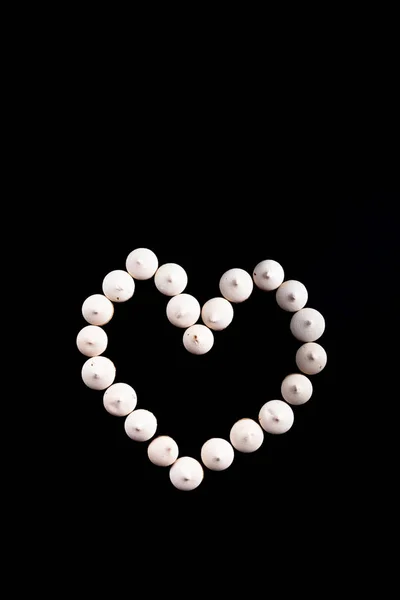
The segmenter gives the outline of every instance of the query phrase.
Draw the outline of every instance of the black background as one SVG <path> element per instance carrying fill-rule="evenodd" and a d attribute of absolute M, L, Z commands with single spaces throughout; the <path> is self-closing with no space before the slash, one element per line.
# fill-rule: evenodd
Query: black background
<path fill-rule="evenodd" d="M 24 329 L 14 354 L 21 356 L 27 320 L 39 329 L 29 340 L 31 356 L 38 361 L 31 379 L 20 368 L 16 377 L 28 382 L 21 420 L 3 422 L 14 438 L 4 454 L 5 468 L 24 447 L 8 493 L 16 513 L 11 529 L 18 566 L 24 550 L 41 587 L 53 578 L 48 556 L 41 557 L 40 545 L 64 574 L 56 581 L 57 591 L 69 584 L 81 591 L 80 572 L 95 567 L 89 586 L 111 576 L 114 584 L 127 581 L 133 594 L 143 582 L 149 593 L 164 563 L 172 567 L 160 580 L 164 594 L 172 588 L 188 595 L 200 580 L 221 572 L 224 584 L 244 582 L 251 594 L 260 581 L 266 591 L 276 582 L 281 590 L 289 580 L 308 590 L 315 581 L 322 597 L 335 583 L 342 585 L 347 566 L 352 576 L 362 549 L 375 563 L 369 573 L 362 560 L 360 581 L 368 584 L 386 540 L 377 546 L 372 534 L 392 532 L 391 502 L 396 502 L 396 444 L 397 370 L 388 365 L 396 355 L 399 172 L 397 66 L 390 63 L 397 54 L 388 14 L 382 24 L 365 22 L 364 10 L 351 22 L 348 14 L 310 15 L 308 32 L 297 18 L 289 29 L 286 17 L 274 40 L 275 23 L 257 36 L 251 28 L 221 21 L 218 35 L 203 31 L 193 39 L 189 19 L 179 34 L 153 18 L 140 40 L 141 23 L 123 35 L 120 22 L 105 27 L 74 13 L 52 20 L 42 19 L 42 31 L 28 22 L 32 43 L 20 44 L 16 34 L 7 57 L 20 52 L 20 65 L 7 64 L 14 80 L 7 89 L 17 113 L 4 113 L 13 135 L 6 155 L 12 166 L 12 196 L 5 208 L 16 208 L 17 219 L 3 222 L 15 235 L 4 256 L 23 247 L 18 267 L 31 282 L 29 302 L 35 297 L 44 313 L 42 322 L 23 306 L 17 316 Z M 218 294 L 218 279 L 228 268 L 241 267 L 251 272 L 257 262 L 270 257 L 283 264 L 287 278 L 300 279 L 309 291 L 309 303 L 324 314 L 327 328 L 321 340 L 329 356 L 325 370 L 312 378 L 315 393 L 307 404 L 296 408 L 293 429 L 281 436 L 266 435 L 263 446 L 252 455 L 236 454 L 231 468 L 218 474 L 207 470 L 200 488 L 186 493 L 174 489 L 165 470 L 149 463 L 146 445 L 128 439 L 121 420 L 106 413 L 101 394 L 84 386 L 80 374 L 85 357 L 76 350 L 76 335 L 86 324 L 80 312 L 85 297 L 100 292 L 103 278 L 112 269 L 123 269 L 128 252 L 142 245 L 155 251 L 160 262 L 179 262 L 189 274 L 187 290 L 202 303 Z M 213 351 L 204 357 L 189 356 L 181 344 L 182 332 L 169 323 L 164 312 L 168 300 L 149 282 L 138 282 L 133 299 L 116 307 L 115 316 L 105 328 L 110 339 L 106 355 L 116 363 L 118 381 L 130 383 L 138 392 L 138 406 L 155 411 L 159 432 L 174 436 L 182 454 L 199 457 L 201 446 L 210 436 L 228 437 L 231 425 L 244 415 L 255 419 L 262 404 L 278 396 L 282 378 L 295 369 L 296 342 L 289 333 L 290 314 L 279 309 L 272 294 L 255 289 L 249 300 L 235 308 L 234 320 L 226 331 L 216 333 Z M 223 563 L 228 549 L 240 560 L 237 573 Z M 285 572 L 283 578 L 275 576 L 268 559 L 275 556 Z M 142 575 L 140 563 L 151 565 L 150 578 Z M 24 569 L 15 579 L 32 584 Z M 331 572 L 319 581 L 320 565 Z M 295 577 L 293 569 L 304 561 L 303 571 Z M 49 334 L 42 332 L 45 319 L 51 325 Z M 19 430 L 25 424 L 33 441 Z M 179 585 L 186 574 L 191 587 Z M 25 249 L 26 232 L 34 238 Z M 199 542 L 206 533 L 205 553 Z M 101 557 L 91 561 L 97 546 Z"/>

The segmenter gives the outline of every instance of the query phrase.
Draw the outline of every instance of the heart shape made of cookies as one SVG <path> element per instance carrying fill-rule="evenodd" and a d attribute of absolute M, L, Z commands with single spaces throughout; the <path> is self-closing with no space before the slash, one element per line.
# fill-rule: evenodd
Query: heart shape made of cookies
<path fill-rule="evenodd" d="M 125 433 L 134 441 L 147 442 L 153 438 L 148 447 L 148 457 L 153 464 L 170 468 L 170 480 L 179 490 L 192 490 L 198 487 L 203 479 L 204 471 L 201 463 L 210 470 L 219 471 L 226 469 L 233 463 L 235 450 L 246 453 L 254 452 L 263 444 L 264 432 L 271 434 L 282 434 L 290 429 L 294 421 L 293 405 L 302 405 L 310 399 L 313 391 L 312 383 L 306 375 L 315 375 L 325 367 L 328 358 L 324 349 L 317 341 L 325 331 L 325 320 L 319 311 L 306 307 L 309 292 L 301 282 L 294 280 L 284 281 L 284 271 L 281 265 L 273 259 L 264 260 L 256 265 L 251 276 L 247 271 L 239 268 L 230 269 L 222 275 L 219 284 L 221 296 L 209 299 L 202 307 L 194 296 L 183 292 L 189 280 L 185 270 L 174 262 L 160 265 L 154 252 L 146 248 L 136 248 L 126 258 L 126 270 L 111 271 L 104 279 L 102 285 L 103 294 L 94 294 L 85 300 L 82 307 L 83 318 L 89 323 L 78 334 L 76 340 L 78 350 L 88 358 L 81 369 L 82 380 L 89 387 L 103 392 L 103 406 L 112 415 L 124 418 Z M 192 354 L 201 355 L 211 351 L 214 344 L 214 332 L 224 330 L 232 323 L 234 315 L 233 304 L 242 303 L 250 297 L 254 286 L 265 292 L 275 291 L 277 304 L 284 310 L 293 313 L 289 326 L 295 338 L 302 342 L 296 354 L 296 363 L 300 373 L 290 373 L 281 384 L 282 399 L 269 400 L 260 409 L 257 421 L 250 418 L 242 418 L 233 425 L 230 431 L 229 441 L 222 438 L 213 438 L 205 442 L 200 451 L 201 461 L 189 456 L 180 457 L 177 442 L 166 434 L 154 438 L 158 426 L 156 416 L 147 409 L 137 408 L 137 394 L 129 384 L 122 382 L 115 383 L 116 369 L 112 361 L 102 355 L 107 348 L 108 337 L 103 327 L 112 319 L 115 304 L 128 301 L 134 294 L 136 282 L 153 278 L 157 290 L 169 298 L 166 308 L 166 315 L 171 324 L 184 330 L 182 339 L 185 349 Z M 203 323 L 198 323 L 200 315 Z"/>

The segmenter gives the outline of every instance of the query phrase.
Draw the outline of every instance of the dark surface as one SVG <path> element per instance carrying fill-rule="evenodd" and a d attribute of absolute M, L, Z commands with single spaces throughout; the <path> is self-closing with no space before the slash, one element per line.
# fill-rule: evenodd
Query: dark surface
<path fill-rule="evenodd" d="M 386 41 L 381 47 L 374 27 L 362 23 L 364 13 L 353 23 L 338 15 L 347 26 L 354 52 L 346 52 L 341 26 L 327 40 L 327 20 L 311 18 L 311 28 L 326 42 L 329 52 L 296 22 L 302 43 L 269 40 L 270 52 L 246 48 L 241 31 L 231 28 L 236 43 L 220 42 L 224 55 L 209 48 L 207 35 L 198 40 L 198 60 L 176 39 L 176 56 L 150 38 L 133 53 L 117 27 L 121 44 L 113 47 L 106 28 L 85 27 L 86 50 L 80 47 L 73 30 L 60 40 L 58 23 L 46 27 L 63 46 L 62 57 L 43 39 L 43 59 L 23 49 L 23 64 L 28 66 L 28 79 L 12 65 L 14 77 L 24 90 L 8 89 L 16 98 L 17 118 L 10 120 L 17 157 L 7 145 L 8 159 L 16 165 L 11 199 L 19 218 L 9 223 L 5 194 L 4 228 L 11 231 L 13 252 L 23 246 L 26 224 L 34 239 L 19 261 L 20 272 L 32 278 L 31 291 L 44 310 L 43 321 L 25 307 L 18 315 L 22 322 L 36 322 L 39 332 L 30 336 L 28 350 L 36 355 L 40 371 L 29 379 L 21 422 L 3 419 L 15 442 L 26 441 L 18 426 L 25 423 L 36 438 L 26 445 L 27 467 L 14 469 L 12 486 L 4 485 L 4 496 L 16 492 L 16 514 L 10 526 L 18 566 L 24 551 L 41 586 L 49 579 L 53 597 L 72 583 L 74 598 L 83 589 L 76 558 L 81 553 L 83 574 L 93 567 L 89 593 L 110 574 L 114 586 L 127 582 L 130 594 L 151 593 L 158 579 L 164 595 L 172 591 L 189 596 L 200 581 L 221 573 L 224 587 L 245 581 L 245 595 L 254 594 L 260 582 L 270 597 L 273 582 L 282 590 L 292 580 L 298 594 L 316 584 L 321 598 L 335 585 L 348 590 L 345 556 L 351 576 L 360 564 L 356 590 L 378 574 L 380 598 L 388 569 L 380 576 L 375 563 L 392 535 L 394 520 L 388 509 L 396 500 L 396 433 L 397 371 L 388 365 L 396 357 L 397 274 L 399 194 L 389 193 L 399 172 L 397 67 L 390 64 L 396 38 L 388 32 L 389 17 L 381 27 Z M 312 378 L 315 394 L 305 406 L 295 408 L 295 424 L 286 435 L 266 438 L 262 448 L 250 456 L 237 453 L 233 465 L 223 473 L 208 472 L 199 489 L 186 493 L 173 489 L 166 470 L 153 466 L 146 457 L 147 444 L 133 443 L 124 432 L 122 420 L 105 413 L 101 393 L 87 389 L 79 376 L 85 358 L 76 350 L 76 334 L 85 325 L 80 309 L 86 297 L 101 290 L 102 279 L 111 269 L 124 268 L 127 254 L 139 245 L 153 248 L 161 262 L 179 262 L 190 275 L 187 290 L 203 302 L 218 293 L 218 281 L 223 271 L 237 265 L 251 271 L 257 262 L 271 256 L 283 264 L 287 276 L 302 280 L 309 290 L 309 304 L 324 313 L 328 327 L 321 341 L 328 353 L 327 368 Z M 231 425 L 242 416 L 256 417 L 263 402 L 278 396 L 282 378 L 295 368 L 296 343 L 289 334 L 290 315 L 277 308 L 273 295 L 255 289 L 249 301 L 235 308 L 235 319 L 226 332 L 216 333 L 215 347 L 206 357 L 190 357 L 181 345 L 181 332 L 168 323 L 164 312 L 168 299 L 157 292 L 152 282 L 139 282 L 133 299 L 117 307 L 113 321 L 105 327 L 110 339 L 106 355 L 116 362 L 117 380 L 129 382 L 138 392 L 140 406 L 155 411 L 160 432 L 175 436 L 182 453 L 198 457 L 202 443 L 213 435 L 228 437 Z M 47 557 L 36 563 L 42 543 L 54 563 L 65 571 L 58 580 Z M 38 531 L 14 533 L 25 515 Z M 20 448 L 13 445 L 3 455 L 6 468 Z M 238 569 L 223 562 L 228 549 L 238 558 Z M 270 566 L 273 557 L 284 569 L 283 577 Z M 380 545 L 374 542 L 374 528 L 386 536 Z M 89 29 L 99 35 L 99 43 L 91 43 Z M 20 151 L 28 164 L 27 171 L 17 158 Z M 42 325 L 48 318 L 50 335 L 43 334 Z M 141 569 L 146 562 L 152 569 L 148 577 Z M 7 286 L 9 303 L 17 292 Z M 293 571 L 300 562 L 305 566 L 297 576 Z M 206 535 L 205 551 L 200 543 L 203 530 Z M 371 570 L 360 555 L 373 560 Z M 49 530 L 55 541 L 43 539 Z M 211 581 L 206 594 L 216 591 Z M 18 578 L 32 587 L 32 579 Z M 20 338 L 18 356 L 25 348 Z"/>
<path fill-rule="evenodd" d="M 196 189 L 186 188 L 187 177 L 183 177 L 176 192 L 170 189 L 167 179 L 154 190 L 128 194 L 110 193 L 113 182 L 106 177 L 101 195 L 111 200 L 100 210 L 95 201 L 85 202 L 80 210 L 80 223 L 69 264 L 73 293 L 69 325 L 73 397 L 67 411 L 72 423 L 71 443 L 65 452 L 68 475 L 74 485 L 67 490 L 72 503 L 85 516 L 90 516 L 94 505 L 112 520 L 126 518 L 126 511 L 167 518 L 170 509 L 207 510 L 216 506 L 221 519 L 246 511 L 247 518 L 260 519 L 260 510 L 272 515 L 275 526 L 284 515 L 302 515 L 317 527 L 320 518 L 327 524 L 324 507 L 335 506 L 334 516 L 352 510 L 353 490 L 367 468 L 360 449 L 362 413 L 359 394 L 355 396 L 353 378 L 363 377 L 362 347 L 370 312 L 360 298 L 360 289 L 374 303 L 375 292 L 370 286 L 371 272 L 384 280 L 390 273 L 384 259 L 395 249 L 395 225 L 391 210 L 396 198 L 381 190 L 350 190 L 339 183 L 322 189 L 317 178 L 306 193 L 298 182 L 284 188 L 277 184 L 268 194 L 244 189 L 250 179 L 240 177 L 236 189 L 231 182 L 218 194 L 212 181 L 203 180 Z M 85 358 L 74 346 L 77 333 L 86 323 L 81 314 L 82 301 L 92 293 L 101 293 L 102 278 L 112 269 L 124 269 L 126 256 L 136 247 L 149 247 L 158 255 L 159 263 L 176 262 L 184 267 L 190 279 L 185 292 L 193 294 L 201 304 L 219 294 L 218 280 L 228 268 L 240 267 L 250 272 L 259 261 L 272 257 L 283 265 L 286 279 L 299 279 L 309 291 L 308 306 L 318 309 L 326 318 L 326 330 L 320 341 L 328 353 L 326 370 L 311 378 L 315 390 L 309 403 L 294 408 L 295 420 L 291 431 L 278 437 L 266 434 L 263 446 L 254 454 L 237 453 L 230 469 L 217 473 L 206 470 L 202 485 L 192 492 L 177 491 L 169 481 L 168 468 L 155 467 L 147 458 L 147 443 L 134 442 L 124 433 L 123 420 L 107 414 L 102 403 L 103 392 L 87 389 L 79 373 Z M 216 332 L 214 348 L 205 356 L 192 356 L 182 347 L 182 331 L 169 323 L 164 312 L 169 298 L 156 291 L 153 279 L 136 283 L 135 295 L 128 302 L 116 305 L 113 320 L 104 327 L 110 339 L 105 355 L 114 361 L 117 371 L 116 380 L 132 384 L 138 395 L 138 407 L 153 410 L 158 420 L 157 434 L 171 435 L 178 443 L 181 455 L 199 458 L 202 444 L 211 437 L 229 438 L 230 428 L 240 417 L 257 418 L 260 407 L 268 400 L 280 397 L 281 380 L 289 373 L 296 372 L 295 353 L 300 344 L 289 332 L 290 314 L 277 307 L 274 292 L 266 293 L 255 287 L 249 300 L 235 307 L 234 320 L 225 332 Z"/>

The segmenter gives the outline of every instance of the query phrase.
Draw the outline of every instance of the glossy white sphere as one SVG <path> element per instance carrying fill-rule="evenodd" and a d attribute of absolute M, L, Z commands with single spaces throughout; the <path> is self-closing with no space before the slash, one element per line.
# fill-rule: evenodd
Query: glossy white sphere
<path fill-rule="evenodd" d="M 287 376 L 283 381 L 281 385 L 281 393 L 283 398 L 291 405 L 300 405 L 305 403 L 312 397 L 313 387 L 311 381 L 304 375 L 298 373 L 294 373 Z"/>
<path fill-rule="evenodd" d="M 204 476 L 204 472 L 200 463 L 196 460 L 190 457 L 185 456 L 178 459 L 171 467 L 169 473 L 170 479 L 173 485 L 179 490 L 188 491 L 192 490 L 198 487 L 202 481 Z"/>
<path fill-rule="evenodd" d="M 230 432 L 230 440 L 234 448 L 241 452 L 248 453 L 256 451 L 262 444 L 264 439 L 264 435 L 261 426 L 253 420 L 248 418 L 243 418 L 234 424 Z"/>
<path fill-rule="evenodd" d="M 315 341 L 321 337 L 325 329 L 325 320 L 322 314 L 317 310 L 310 308 L 303 308 L 293 315 L 291 320 L 290 327 L 292 333 L 296 339 L 306 342 L 311 342 Z"/>
<path fill-rule="evenodd" d="M 186 328 L 196 323 L 200 315 L 200 304 L 194 296 L 187 294 L 178 294 L 169 300 L 166 310 L 168 320 L 174 325 L 181 328 Z"/>
<path fill-rule="evenodd" d="M 114 270 L 106 275 L 103 281 L 102 288 L 103 292 L 108 299 L 114 302 L 124 302 L 130 299 L 133 295 L 135 288 L 135 283 L 131 275 L 125 271 L 121 270 Z"/>
<path fill-rule="evenodd" d="M 129 385 L 125 383 L 115 383 L 107 389 L 103 396 L 103 403 L 106 411 L 115 416 L 126 416 L 134 410 L 137 404 L 137 395 L 134 389 Z"/>
<path fill-rule="evenodd" d="M 154 252 L 146 248 L 137 248 L 129 254 L 126 260 L 126 268 L 129 274 L 136 279 L 141 280 L 146 280 L 151 278 L 155 273 L 158 267 L 158 259 Z"/>
<path fill-rule="evenodd" d="M 326 352 L 322 346 L 314 342 L 310 342 L 302 345 L 298 350 L 296 354 L 296 363 L 298 367 L 303 373 L 311 375 L 319 373 L 326 366 L 327 360 L 327 356 Z"/>
<path fill-rule="evenodd" d="M 105 389 L 111 385 L 115 379 L 116 371 L 115 366 L 111 360 L 102 356 L 97 356 L 87 360 L 83 365 L 81 373 L 83 381 L 90 389 L 101 390 Z"/>
<path fill-rule="evenodd" d="M 227 441 L 221 438 L 212 438 L 203 445 L 201 451 L 201 459 L 205 466 L 211 470 L 218 471 L 225 470 L 232 464 L 234 457 L 234 451 L 232 445 Z"/>
<path fill-rule="evenodd" d="M 90 325 L 85 327 L 78 333 L 76 341 L 79 351 L 86 356 L 93 357 L 102 354 L 106 349 L 108 342 L 108 337 L 105 331 L 101 327 Z"/>
<path fill-rule="evenodd" d="M 184 346 L 190 353 L 200 355 L 207 353 L 212 347 L 214 343 L 214 337 L 212 331 L 204 325 L 193 325 L 186 330 L 183 335 L 183 342 Z"/>
<path fill-rule="evenodd" d="M 279 306 L 284 310 L 291 312 L 295 312 L 301 309 L 306 305 L 308 298 L 308 292 L 306 287 L 300 282 L 296 280 L 289 280 L 282 283 L 282 285 L 276 290 L 276 300 Z"/>
<path fill-rule="evenodd" d="M 221 297 L 217 297 L 207 301 L 203 306 L 201 311 L 202 319 L 206 326 L 213 330 L 219 331 L 225 329 L 232 321 L 234 313 L 232 305 L 229 301 Z"/>
<path fill-rule="evenodd" d="M 274 434 L 281 434 L 287 432 L 293 424 L 294 418 L 294 414 L 292 408 L 287 403 L 280 400 L 272 400 L 264 404 L 259 413 L 259 420 L 263 429 L 269 433 Z"/>
<path fill-rule="evenodd" d="M 144 409 L 137 409 L 132 412 L 126 417 L 124 425 L 125 431 L 132 440 L 143 442 L 149 440 L 155 434 L 157 427 L 157 420 L 153 413 Z"/>
<path fill-rule="evenodd" d="M 231 302 L 240 303 L 248 299 L 252 292 L 253 288 L 253 282 L 249 273 L 242 269 L 238 268 L 234 268 L 225 272 L 220 279 L 219 286 L 222 295 Z"/>
<path fill-rule="evenodd" d="M 270 260 L 265 260 L 257 264 L 253 272 L 253 278 L 257 287 L 265 291 L 270 291 L 274 290 L 280 286 L 284 279 L 284 271 L 282 267 L 278 262 L 268 259 Z"/>
<path fill-rule="evenodd" d="M 88 323 L 99 326 L 105 324 L 110 321 L 114 313 L 114 307 L 111 301 L 102 294 L 94 294 L 85 300 L 82 306 L 82 312 L 83 316 Z"/>
<path fill-rule="evenodd" d="M 186 272 L 180 265 L 173 263 L 167 263 L 159 267 L 155 274 L 155 284 L 158 290 L 165 295 L 170 296 L 180 295 L 187 286 L 188 278 Z"/>
<path fill-rule="evenodd" d="M 159 436 L 150 443 L 148 447 L 148 457 L 152 463 L 158 466 L 169 466 L 173 464 L 178 457 L 179 451 L 178 446 L 174 440 L 168 436 Z"/>

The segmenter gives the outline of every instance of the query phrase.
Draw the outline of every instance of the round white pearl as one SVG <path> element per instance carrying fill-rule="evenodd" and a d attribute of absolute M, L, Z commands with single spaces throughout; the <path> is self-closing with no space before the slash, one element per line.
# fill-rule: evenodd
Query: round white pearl
<path fill-rule="evenodd" d="M 281 393 L 283 398 L 291 405 L 301 405 L 308 401 L 312 397 L 313 387 L 311 381 L 304 375 L 295 373 L 287 376 L 283 381 L 281 387 Z"/>
<path fill-rule="evenodd" d="M 152 463 L 158 466 L 169 466 L 173 464 L 178 457 L 179 451 L 178 446 L 172 438 L 168 436 L 159 436 L 150 443 L 148 447 L 148 457 Z"/>
<path fill-rule="evenodd" d="M 273 260 L 264 260 L 256 265 L 253 272 L 253 278 L 257 287 L 265 291 L 270 291 L 274 290 L 280 286 L 284 279 L 284 271 L 281 265 L 277 262 Z"/>
<path fill-rule="evenodd" d="M 178 294 L 169 300 L 166 310 L 168 320 L 174 325 L 181 328 L 186 328 L 196 323 L 200 315 L 200 304 L 194 296 L 187 294 Z"/>
<path fill-rule="evenodd" d="M 166 263 L 158 269 L 155 275 L 155 285 L 160 292 L 168 296 L 174 296 L 182 293 L 187 286 L 188 278 L 186 272 L 180 265 L 173 263 Z"/>
<path fill-rule="evenodd" d="M 232 445 L 227 441 L 221 438 L 212 438 L 203 445 L 201 451 L 201 457 L 203 464 L 211 470 L 218 471 L 227 469 L 232 463 L 234 458 L 234 451 Z"/>
<path fill-rule="evenodd" d="M 158 259 L 154 252 L 146 248 L 139 248 L 132 251 L 128 256 L 126 260 L 126 268 L 129 274 L 136 279 L 141 280 L 146 280 L 151 278 L 155 273 L 158 267 Z"/>
<path fill-rule="evenodd" d="M 263 429 L 269 433 L 274 434 L 281 434 L 287 432 L 293 424 L 294 418 L 294 414 L 292 408 L 286 403 L 280 400 L 272 400 L 264 404 L 259 413 L 259 420 Z"/>
<path fill-rule="evenodd" d="M 295 312 L 301 309 L 306 305 L 308 298 L 308 292 L 306 287 L 301 282 L 294 280 L 288 280 L 281 285 L 277 290 L 276 295 L 276 300 L 279 306 L 284 310 L 291 312 Z"/>
<path fill-rule="evenodd" d="M 206 326 L 213 330 L 219 331 L 225 329 L 232 321 L 234 313 L 232 305 L 226 298 L 217 297 L 212 299 L 211 299 L 204 304 L 201 311 L 202 319 Z"/>
<path fill-rule="evenodd" d="M 252 292 L 253 288 L 253 282 L 250 275 L 245 270 L 238 268 L 227 270 L 222 276 L 219 283 L 219 287 L 222 295 L 228 300 L 235 303 L 239 303 L 248 299 Z"/>
<path fill-rule="evenodd" d="M 256 451 L 263 443 L 264 435 L 261 427 L 254 420 L 247 418 L 243 418 L 235 423 L 231 429 L 230 434 L 230 440 L 232 444 L 238 451 L 248 453 Z"/>
<path fill-rule="evenodd" d="M 326 366 L 327 360 L 327 354 L 323 347 L 316 343 L 310 342 L 302 345 L 298 350 L 296 354 L 296 363 L 298 367 L 302 372 L 310 375 L 318 373 Z"/>
<path fill-rule="evenodd" d="M 321 337 L 325 329 L 325 320 L 322 314 L 317 310 L 310 308 L 303 308 L 293 315 L 290 325 L 291 332 L 296 339 L 306 342 L 311 342 L 315 341 Z"/>
<path fill-rule="evenodd" d="M 101 327 L 90 325 L 85 327 L 78 333 L 76 341 L 79 351 L 86 356 L 93 357 L 102 354 L 106 349 L 108 342 L 108 337 L 105 331 Z"/>
<path fill-rule="evenodd" d="M 155 434 L 157 427 L 157 420 L 153 413 L 144 409 L 137 409 L 132 412 L 126 417 L 124 425 L 125 431 L 130 438 L 136 441 L 147 441 Z"/>
<path fill-rule="evenodd" d="M 134 410 L 137 404 L 137 395 L 134 389 L 129 385 L 125 383 L 117 383 L 110 386 L 103 395 L 103 403 L 106 410 L 111 414 L 115 416 L 126 416 Z"/>
<path fill-rule="evenodd" d="M 90 389 L 101 390 L 108 388 L 113 382 L 115 378 L 116 372 L 115 366 L 111 360 L 105 357 L 99 356 L 88 359 L 83 365 L 81 374 L 84 382 Z"/>
<path fill-rule="evenodd" d="M 103 292 L 108 299 L 114 302 L 124 302 L 130 299 L 133 295 L 135 287 L 135 283 L 132 277 L 126 271 L 120 270 L 114 270 L 107 274 L 103 280 L 102 287 Z"/>
<path fill-rule="evenodd" d="M 93 325 L 103 325 L 109 322 L 113 315 L 114 311 L 114 307 L 111 301 L 102 294 L 94 294 L 85 300 L 82 306 L 82 314 L 86 321 Z"/>
<path fill-rule="evenodd" d="M 198 487 L 203 479 L 204 473 L 202 466 L 198 461 L 190 457 L 185 456 L 178 459 L 171 467 L 169 473 L 170 479 L 173 485 L 180 490 L 189 491 Z"/>
<path fill-rule="evenodd" d="M 214 343 L 214 337 L 212 331 L 207 327 L 203 325 L 193 325 L 186 330 L 183 335 L 183 342 L 184 346 L 190 353 L 200 355 L 207 353 L 212 347 Z"/>

